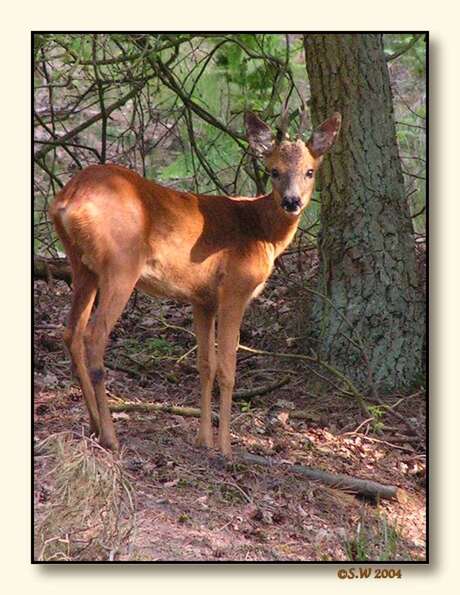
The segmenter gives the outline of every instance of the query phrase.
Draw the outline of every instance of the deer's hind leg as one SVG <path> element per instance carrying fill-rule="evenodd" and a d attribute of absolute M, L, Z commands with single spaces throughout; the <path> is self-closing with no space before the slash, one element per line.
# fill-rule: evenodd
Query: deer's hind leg
<path fill-rule="evenodd" d="M 99 434 L 100 429 L 98 409 L 94 390 L 86 364 L 84 339 L 85 332 L 97 291 L 97 276 L 82 263 L 76 259 L 72 259 L 73 290 L 72 301 L 67 327 L 64 336 L 64 341 L 70 354 L 73 370 L 78 378 L 86 405 L 89 413 L 90 423 L 90 433 Z"/>
<path fill-rule="evenodd" d="M 113 450 L 118 450 L 118 443 L 106 396 L 104 378 L 104 354 L 110 333 L 128 301 L 139 276 L 139 267 L 126 267 L 108 266 L 99 276 L 99 299 L 98 304 L 87 330 L 85 341 L 89 373 L 95 394 L 100 423 L 99 441 L 102 445 Z"/>

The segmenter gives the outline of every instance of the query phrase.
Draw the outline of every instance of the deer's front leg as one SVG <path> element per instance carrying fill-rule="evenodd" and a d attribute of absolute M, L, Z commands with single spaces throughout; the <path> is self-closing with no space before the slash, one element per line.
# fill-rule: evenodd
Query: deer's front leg
<path fill-rule="evenodd" d="M 194 323 L 198 348 L 198 367 L 200 376 L 201 392 L 200 407 L 201 411 L 200 420 L 200 424 L 197 442 L 198 446 L 205 446 L 209 448 L 213 447 L 212 416 L 211 401 L 216 369 L 215 342 L 215 312 L 200 306 L 193 306 Z"/>
<path fill-rule="evenodd" d="M 220 391 L 220 416 L 218 440 L 220 450 L 226 457 L 231 457 L 230 425 L 231 417 L 232 395 L 235 382 L 236 358 L 240 327 L 246 304 L 249 296 L 237 296 L 233 291 L 222 297 L 219 307 L 218 318 L 218 353 L 217 374 Z"/>

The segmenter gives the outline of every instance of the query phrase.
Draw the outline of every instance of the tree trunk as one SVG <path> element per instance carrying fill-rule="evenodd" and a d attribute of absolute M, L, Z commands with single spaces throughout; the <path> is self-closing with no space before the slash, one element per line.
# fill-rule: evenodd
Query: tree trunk
<path fill-rule="evenodd" d="M 311 91 L 311 109 L 313 124 L 318 125 L 334 111 L 342 112 L 343 119 L 342 130 L 335 146 L 321 168 L 319 187 L 321 191 L 320 274 L 311 306 L 312 332 L 320 354 L 362 386 L 373 384 L 380 392 L 408 388 L 423 380 L 423 349 L 425 322 L 425 308 L 417 277 L 415 245 L 397 146 L 389 75 L 384 55 L 382 36 L 378 34 L 306 34 L 303 39 Z"/>

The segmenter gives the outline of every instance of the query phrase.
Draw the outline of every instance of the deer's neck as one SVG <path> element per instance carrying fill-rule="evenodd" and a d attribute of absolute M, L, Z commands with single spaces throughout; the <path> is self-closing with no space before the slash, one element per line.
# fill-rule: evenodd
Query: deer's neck
<path fill-rule="evenodd" d="M 269 194 L 260 198 L 256 202 L 258 214 L 258 220 L 260 228 L 260 236 L 264 241 L 273 246 L 275 258 L 281 254 L 292 241 L 299 224 L 300 218 L 290 216 L 283 211 L 278 204 L 273 194 Z"/>

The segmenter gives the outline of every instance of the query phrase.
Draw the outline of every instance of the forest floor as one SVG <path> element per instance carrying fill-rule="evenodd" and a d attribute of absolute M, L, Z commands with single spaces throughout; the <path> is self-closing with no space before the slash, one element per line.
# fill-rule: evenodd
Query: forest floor
<path fill-rule="evenodd" d="M 424 560 L 426 555 L 425 448 L 425 391 L 407 395 L 391 395 L 386 402 L 394 408 L 386 411 L 374 403 L 372 410 L 386 429 L 376 434 L 375 420 L 367 421 L 356 402 L 318 379 L 302 360 L 238 352 L 237 390 L 272 384 L 279 378 L 290 378 L 286 385 L 260 396 L 234 401 L 231 438 L 235 450 L 398 486 L 406 496 L 395 500 L 367 501 L 352 492 L 326 486 L 291 473 L 289 466 L 265 467 L 241 463 L 225 464 L 217 454 L 194 446 L 199 419 L 161 412 L 150 413 L 122 412 L 113 414 L 122 451 L 119 463 L 133 491 L 133 525 L 117 548 L 106 544 L 106 554 L 91 554 L 83 538 L 73 540 L 65 526 L 65 514 L 61 525 L 45 531 L 43 520 L 55 506 L 57 462 L 52 454 L 36 453 L 34 491 L 37 559 L 52 559 L 45 546 L 53 542 L 66 545 L 65 553 L 55 551 L 54 559 L 103 559 L 161 561 L 223 561 Z M 107 352 L 107 391 L 110 399 L 198 407 L 198 386 L 190 308 L 171 301 L 157 301 L 135 293 L 113 332 Z M 77 445 L 87 427 L 87 416 L 77 381 L 71 377 L 69 359 L 60 339 L 70 304 L 70 290 L 65 283 L 36 281 L 35 286 L 35 359 L 34 444 L 69 430 Z M 302 353 L 302 326 L 298 316 L 299 306 L 311 297 L 304 290 L 306 277 L 318 266 L 313 253 L 288 256 L 271 277 L 263 294 L 251 304 L 242 327 L 240 343 L 276 353 Z M 289 411 L 304 410 L 307 419 L 292 419 Z M 411 432 L 403 420 L 410 420 Z"/>

